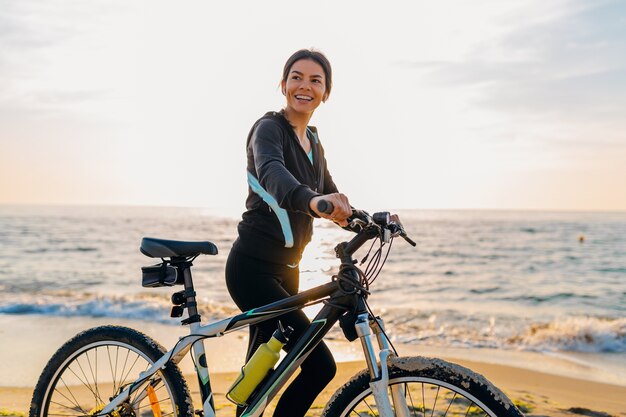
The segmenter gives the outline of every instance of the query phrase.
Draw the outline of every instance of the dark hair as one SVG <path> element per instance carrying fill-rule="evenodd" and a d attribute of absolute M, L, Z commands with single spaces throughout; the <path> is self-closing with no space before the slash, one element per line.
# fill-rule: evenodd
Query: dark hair
<path fill-rule="evenodd" d="M 329 61 L 324 54 L 313 49 L 301 49 L 291 55 L 284 65 L 282 81 L 286 82 L 292 66 L 299 60 L 306 59 L 314 61 L 322 67 L 325 77 L 326 97 L 328 97 L 332 88 L 332 69 Z"/>

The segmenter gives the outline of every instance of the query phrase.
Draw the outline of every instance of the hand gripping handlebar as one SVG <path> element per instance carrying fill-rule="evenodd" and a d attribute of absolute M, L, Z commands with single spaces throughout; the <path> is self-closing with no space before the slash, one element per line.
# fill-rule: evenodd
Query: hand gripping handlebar
<path fill-rule="evenodd" d="M 361 223 L 361 226 L 365 226 L 373 223 L 390 230 L 393 234 L 401 237 L 410 244 L 415 247 L 416 243 L 411 239 L 407 235 L 401 224 L 396 223 L 389 220 L 389 212 L 381 213 L 376 213 L 372 216 L 363 211 L 357 210 L 353 210 L 353 214 L 347 220 L 351 229 L 354 223 Z M 329 214 L 333 212 L 334 208 L 332 202 L 322 199 L 317 202 L 317 210 L 322 213 Z"/>

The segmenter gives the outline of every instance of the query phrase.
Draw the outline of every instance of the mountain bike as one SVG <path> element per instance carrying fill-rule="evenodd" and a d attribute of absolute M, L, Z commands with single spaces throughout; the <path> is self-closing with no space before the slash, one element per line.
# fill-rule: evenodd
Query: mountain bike
<path fill-rule="evenodd" d="M 397 217 L 385 212 L 372 214 L 355 210 L 346 227 L 356 233 L 352 239 L 335 246 L 336 257 L 341 261 L 338 272 L 329 282 L 276 302 L 224 319 L 202 325 L 191 273 L 192 262 L 200 255 L 215 255 L 219 251 L 212 242 L 190 242 L 143 238 L 140 249 L 147 256 L 161 259 L 161 264 L 143 269 L 143 285 L 149 287 L 183 285 L 183 290 L 172 294 L 172 317 L 185 317 L 181 323 L 189 328 L 189 334 L 180 338 L 173 348 L 167 351 L 155 341 L 141 332 L 126 327 L 102 326 L 81 332 L 64 344 L 53 356 L 43 371 L 35 388 L 29 417 L 98 417 L 102 416 L 117 417 L 193 417 L 194 411 L 187 384 L 177 365 L 190 351 L 198 378 L 202 407 L 194 413 L 205 417 L 214 417 L 216 412 L 203 339 L 216 337 L 315 304 L 323 304 L 319 312 L 282 360 L 258 385 L 244 403 L 243 417 L 259 416 L 309 354 L 338 321 L 348 341 L 360 339 L 367 367 L 338 389 L 326 405 L 322 415 L 327 417 L 362 416 L 459 416 L 522 417 L 521 413 L 502 392 L 485 378 L 464 367 L 438 359 L 422 357 L 399 357 L 385 330 L 383 319 L 373 313 L 367 302 L 371 285 L 378 276 L 389 254 L 394 238 L 401 237 L 414 246 Z M 360 264 L 353 259 L 355 252 L 372 239 L 372 244 Z M 327 212 L 333 209 L 321 202 L 318 208 Z"/>

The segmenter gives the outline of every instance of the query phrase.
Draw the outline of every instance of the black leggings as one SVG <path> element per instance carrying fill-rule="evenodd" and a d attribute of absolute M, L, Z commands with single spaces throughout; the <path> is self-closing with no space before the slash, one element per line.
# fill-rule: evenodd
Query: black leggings
<path fill-rule="evenodd" d="M 226 283 L 230 294 L 239 308 L 244 311 L 274 302 L 296 294 L 299 286 L 299 269 L 281 265 L 268 263 L 246 255 L 233 248 L 229 255 L 226 266 Z M 281 396 L 274 413 L 274 417 L 303 417 L 317 396 L 336 374 L 336 366 L 331 352 L 324 343 L 320 342 L 301 365 L 301 371 Z M 250 336 L 246 362 L 261 343 L 267 342 L 278 326 L 278 319 L 285 326 L 294 327 L 294 332 L 284 350 L 289 351 L 291 347 L 311 322 L 300 309 L 250 327 Z M 238 416 L 243 409 L 238 408 Z"/>

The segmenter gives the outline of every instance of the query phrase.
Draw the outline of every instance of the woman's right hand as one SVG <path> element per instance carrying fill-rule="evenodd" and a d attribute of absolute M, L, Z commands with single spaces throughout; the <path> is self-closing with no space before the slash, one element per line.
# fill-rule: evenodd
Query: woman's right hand
<path fill-rule="evenodd" d="M 324 195 L 312 198 L 309 205 L 311 210 L 316 213 L 319 217 L 331 220 L 341 226 L 344 227 L 348 225 L 347 218 L 352 215 L 352 209 L 348 200 L 347 196 L 341 193 L 334 193 L 332 194 Z M 333 205 L 334 208 L 332 212 L 328 214 L 318 211 L 317 206 L 317 202 L 321 200 L 325 200 Z"/>

